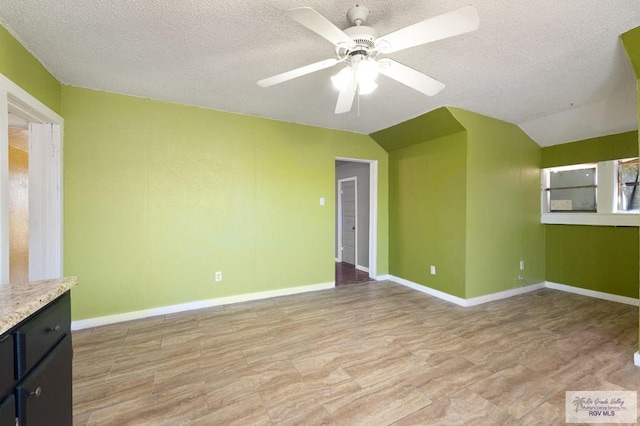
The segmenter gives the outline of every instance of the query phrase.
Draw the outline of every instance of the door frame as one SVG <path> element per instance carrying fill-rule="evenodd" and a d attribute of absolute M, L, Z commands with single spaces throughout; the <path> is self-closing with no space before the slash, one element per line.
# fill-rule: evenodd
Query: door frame
<path fill-rule="evenodd" d="M 369 199 L 369 261 L 368 269 L 369 277 L 375 280 L 377 279 L 378 243 L 377 225 L 378 223 L 378 160 L 373 160 L 343 157 L 335 157 L 335 161 L 343 161 L 359 163 L 365 163 L 369 164 L 369 190 L 370 194 Z"/>
<path fill-rule="evenodd" d="M 38 225 L 34 228 L 38 235 L 39 248 L 32 253 L 30 236 L 30 265 L 33 257 L 37 279 L 62 277 L 63 268 L 63 243 L 62 239 L 63 225 L 62 160 L 63 118 L 26 91 L 0 73 L 0 285 L 9 283 L 10 260 L 9 255 L 9 216 L 8 131 L 9 127 L 8 112 L 16 113 L 30 122 L 51 124 L 51 133 L 42 141 L 30 140 L 30 145 L 40 142 L 40 145 L 47 144 L 47 149 L 41 149 L 39 158 L 31 159 L 46 165 L 45 170 L 29 170 L 29 181 L 50 189 L 41 198 L 34 209 L 30 206 L 30 229 L 32 220 Z"/>
<path fill-rule="evenodd" d="M 338 262 L 343 262 L 343 240 L 342 236 L 343 224 L 343 212 L 342 189 L 344 183 L 354 181 L 355 211 L 355 239 L 354 243 L 355 251 L 354 267 L 358 266 L 358 229 L 359 231 L 358 222 L 358 190 L 357 177 L 349 177 L 349 178 L 338 179 L 337 189 L 338 193 L 338 219 L 337 217 L 338 225 Z"/>

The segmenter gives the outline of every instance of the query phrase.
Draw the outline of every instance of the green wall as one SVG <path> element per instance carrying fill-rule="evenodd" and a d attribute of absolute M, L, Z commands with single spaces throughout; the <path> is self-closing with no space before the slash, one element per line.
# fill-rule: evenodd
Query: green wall
<path fill-rule="evenodd" d="M 637 28 L 632 29 L 621 35 L 621 40 L 626 51 L 635 73 L 637 78 L 640 79 L 640 27 L 635 27 Z"/>
<path fill-rule="evenodd" d="M 516 126 L 457 108 L 441 108 L 412 120 L 373 134 L 373 138 L 389 150 L 390 212 L 390 274 L 463 298 L 471 298 L 544 281 L 544 231 L 540 224 L 539 181 L 540 147 Z M 519 272 L 519 260 L 525 260 L 525 272 Z M 436 266 L 437 275 L 430 275 L 429 265 Z M 452 133 L 444 137 L 442 128 Z M 439 120 L 443 125 L 436 132 Z"/>
<path fill-rule="evenodd" d="M 463 132 L 430 140 L 389 152 L 390 208 L 390 274 L 460 297 L 465 297 L 465 257 L 466 169 L 465 165 L 466 151 L 466 134 Z M 430 275 L 430 265 L 436 266 L 436 275 Z"/>
<path fill-rule="evenodd" d="M 466 297 L 470 298 L 520 287 L 544 281 L 544 230 L 540 222 L 539 188 L 540 182 L 540 147 L 516 125 L 464 110 L 451 108 L 452 113 L 466 127 L 468 136 L 467 147 L 466 263 Z M 525 262 L 524 272 L 519 269 L 521 259 Z"/>
<path fill-rule="evenodd" d="M 75 320 L 219 297 L 334 281 L 334 172 L 336 156 L 379 160 L 378 217 L 378 274 L 388 273 L 388 172 L 387 153 L 367 136 L 317 128 L 71 87 L 63 86 L 63 111 L 65 119 L 65 275 L 77 275 L 81 283 L 73 293 L 73 316 Z M 214 284 L 214 271 L 223 271 L 223 282 Z M 319 206 L 319 197 L 326 197 L 326 206 Z"/>
<path fill-rule="evenodd" d="M 400 123 L 389 128 L 375 132 L 370 136 L 388 152 L 411 146 L 422 142 L 437 139 L 441 137 L 465 131 L 463 126 L 452 114 L 449 108 L 441 107 L 413 119 Z"/>
<path fill-rule="evenodd" d="M 634 298 L 638 298 L 639 264 L 639 243 L 637 227 L 589 226 L 567 225 L 545 225 L 545 234 L 546 280 L 554 282 L 597 291 Z M 542 167 L 547 167 L 613 160 L 638 156 L 638 131 L 628 132 L 542 148 Z"/>
<path fill-rule="evenodd" d="M 613 160 L 638 156 L 638 131 L 627 132 L 599 137 L 557 145 L 542 148 L 542 168 Z"/>
<path fill-rule="evenodd" d="M 638 262 L 639 256 L 638 227 L 583 226 L 575 225 L 546 225 L 546 250 L 547 280 L 554 282 L 606 293 L 638 299 Z"/>
<path fill-rule="evenodd" d="M 23 89 L 28 92 L 57 113 L 60 114 L 61 85 L 46 69 L 43 65 L 22 46 L 4 27 L 0 26 L 0 72 Z"/>

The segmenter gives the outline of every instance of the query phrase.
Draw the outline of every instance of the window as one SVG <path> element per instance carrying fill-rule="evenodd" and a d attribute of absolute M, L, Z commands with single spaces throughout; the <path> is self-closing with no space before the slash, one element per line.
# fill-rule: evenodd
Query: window
<path fill-rule="evenodd" d="M 633 159 L 619 160 L 617 162 L 617 174 L 618 196 L 617 210 L 620 212 L 627 212 L 638 213 L 639 205 L 638 183 L 639 177 L 639 165 L 638 158 Z"/>
<path fill-rule="evenodd" d="M 541 223 L 556 224 L 570 224 L 616 226 L 640 226 L 639 210 L 640 200 L 640 168 L 638 158 L 630 158 L 617 160 L 542 169 Z"/>
<path fill-rule="evenodd" d="M 548 194 L 548 203 L 550 212 L 566 211 L 577 212 L 597 212 L 596 192 L 597 184 L 596 176 L 597 166 L 594 164 L 590 165 L 579 166 L 579 168 L 559 169 L 551 169 L 549 175 L 549 184 L 546 190 Z"/>

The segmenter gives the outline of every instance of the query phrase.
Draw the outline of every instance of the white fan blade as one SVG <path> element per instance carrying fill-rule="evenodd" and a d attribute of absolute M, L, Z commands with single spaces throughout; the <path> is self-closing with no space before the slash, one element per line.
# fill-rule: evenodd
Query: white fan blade
<path fill-rule="evenodd" d="M 263 79 L 257 82 L 258 86 L 263 87 L 267 87 L 287 81 L 295 78 L 331 67 L 337 64 L 339 60 L 332 58 L 291 70 L 268 78 Z"/>
<path fill-rule="evenodd" d="M 285 12 L 286 16 L 305 26 L 316 33 L 329 41 L 335 45 L 345 43 L 349 45 L 353 45 L 353 40 L 341 30 L 328 20 L 313 9 L 309 7 L 302 7 L 290 9 Z"/>
<path fill-rule="evenodd" d="M 433 96 L 442 90 L 445 86 L 444 84 L 416 70 L 391 59 L 386 58 L 380 61 L 379 72 L 384 75 L 399 82 L 424 94 L 429 96 Z"/>
<path fill-rule="evenodd" d="M 354 78 L 351 79 L 339 93 L 339 94 L 335 110 L 335 114 L 340 114 L 348 112 L 351 110 L 353 102 L 356 92 L 356 83 Z"/>
<path fill-rule="evenodd" d="M 476 30 L 479 26 L 479 18 L 476 9 L 469 5 L 464 7 L 445 13 L 404 28 L 381 37 L 382 41 L 382 53 L 390 53 L 438 40 L 462 34 Z"/>

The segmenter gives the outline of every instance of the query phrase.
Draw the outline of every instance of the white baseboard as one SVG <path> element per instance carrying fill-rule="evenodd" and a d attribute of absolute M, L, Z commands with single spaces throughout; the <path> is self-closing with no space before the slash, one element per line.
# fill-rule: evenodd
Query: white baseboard
<path fill-rule="evenodd" d="M 435 289 L 430 288 L 402 278 L 391 275 L 390 274 L 388 280 L 418 291 L 461 306 L 466 306 L 466 300 Z"/>
<path fill-rule="evenodd" d="M 356 269 L 361 271 L 369 273 L 367 272 L 369 272 L 369 268 L 363 266 L 357 265 L 355 267 Z"/>
<path fill-rule="evenodd" d="M 340 263 L 341 261 L 342 260 L 336 257 L 335 260 L 336 263 Z"/>
<path fill-rule="evenodd" d="M 466 299 L 466 306 L 474 306 L 482 304 L 493 301 L 504 299 L 534 291 L 545 288 L 545 284 L 543 281 L 539 283 L 533 284 L 526 286 L 507 290 L 487 295 Z"/>
<path fill-rule="evenodd" d="M 640 367 L 640 351 L 634 354 L 634 363 L 635 365 Z"/>
<path fill-rule="evenodd" d="M 122 322 L 156 316 L 206 308 L 216 306 L 232 304 L 297 294 L 335 288 L 335 282 L 322 283 L 260 292 L 229 296 L 206 300 L 185 303 L 118 314 L 75 321 L 71 321 L 71 330 L 77 330 Z"/>
<path fill-rule="evenodd" d="M 557 283 L 546 281 L 545 283 L 545 287 L 553 289 L 572 293 L 595 298 L 616 302 L 636 306 L 640 306 L 640 302 L 638 299 L 601 292 Z"/>
<path fill-rule="evenodd" d="M 545 283 L 542 282 L 523 287 L 511 289 L 487 295 L 466 299 L 462 298 L 425 286 L 416 283 L 408 280 L 390 275 L 389 280 L 413 289 L 461 306 L 466 307 L 474 306 L 523 294 L 537 290 L 545 287 Z"/>
<path fill-rule="evenodd" d="M 385 275 L 380 275 L 375 277 L 375 279 L 376 281 L 380 281 L 391 280 L 391 275 L 387 274 Z"/>
<path fill-rule="evenodd" d="M 544 288 L 548 288 L 572 293 L 595 298 L 636 306 L 640 306 L 640 301 L 638 299 L 585 289 L 547 281 L 527 286 L 467 299 L 462 298 L 412 282 L 408 280 L 391 275 L 383 276 L 386 279 L 455 304 L 466 307 L 479 305 L 489 302 L 511 297 Z M 378 277 L 379 281 L 383 277 Z"/>

